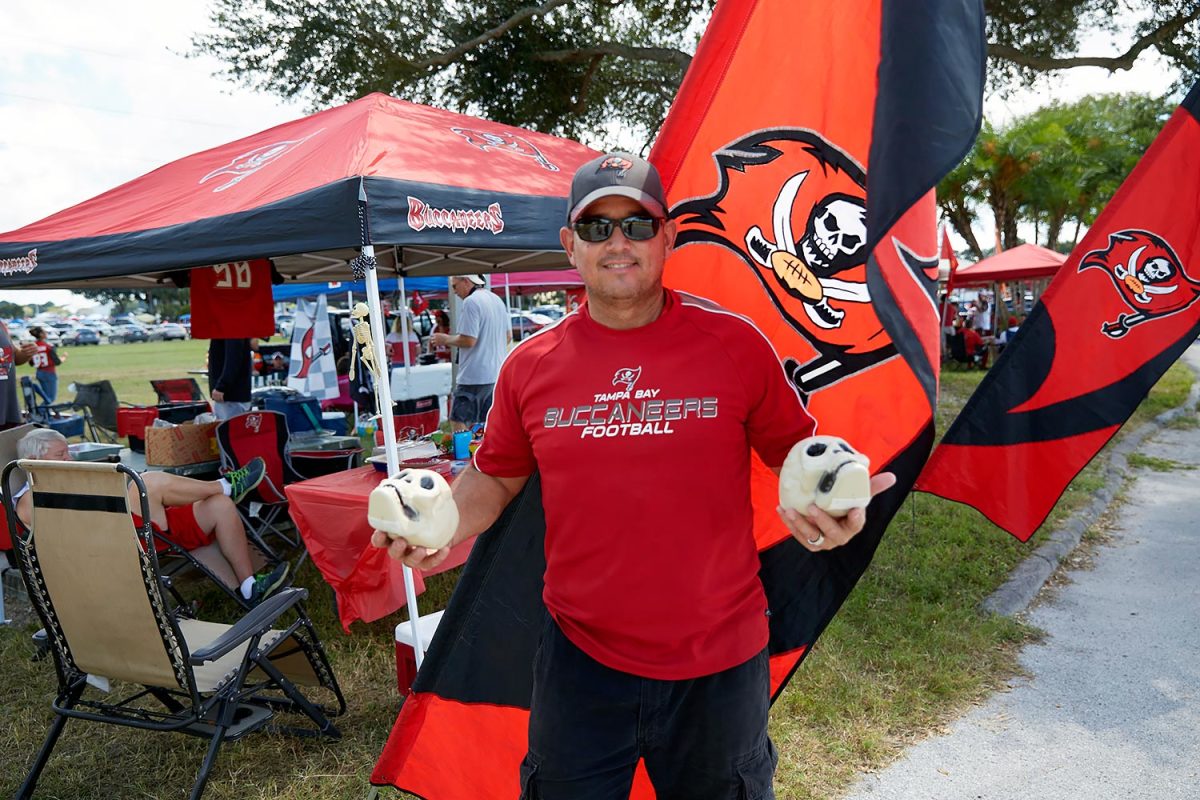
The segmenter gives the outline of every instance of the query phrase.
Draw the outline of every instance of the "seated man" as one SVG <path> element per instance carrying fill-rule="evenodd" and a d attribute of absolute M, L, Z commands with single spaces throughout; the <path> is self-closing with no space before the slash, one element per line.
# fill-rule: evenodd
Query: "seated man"
<path fill-rule="evenodd" d="M 188 551 L 215 542 L 236 576 L 242 597 L 254 606 L 283 585 L 290 567 L 285 561 L 267 572 L 257 575 L 253 573 L 248 541 L 235 504 L 262 481 L 266 466 L 261 458 L 255 458 L 244 467 L 214 481 L 203 481 L 163 472 L 145 472 L 141 476 L 150 506 L 152 528 L 164 538 Z M 51 429 L 37 429 L 26 434 L 16 446 L 20 459 L 67 461 L 72 459 L 66 438 Z M 33 500 L 27 483 L 15 496 L 17 517 L 29 527 Z M 130 484 L 129 504 L 131 509 L 140 509 L 136 485 Z M 143 523 L 136 511 L 132 516 L 137 526 Z"/>

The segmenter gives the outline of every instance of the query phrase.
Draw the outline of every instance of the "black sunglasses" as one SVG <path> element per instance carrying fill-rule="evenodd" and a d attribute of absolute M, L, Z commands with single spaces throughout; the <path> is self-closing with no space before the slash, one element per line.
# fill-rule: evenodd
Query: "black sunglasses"
<path fill-rule="evenodd" d="M 663 220 L 644 216 L 630 216 L 619 220 L 614 220 L 600 217 L 581 219 L 572 225 L 574 231 L 584 241 L 595 243 L 606 241 L 612 235 L 614 228 L 619 226 L 626 239 L 633 241 L 646 241 L 655 237 Z"/>

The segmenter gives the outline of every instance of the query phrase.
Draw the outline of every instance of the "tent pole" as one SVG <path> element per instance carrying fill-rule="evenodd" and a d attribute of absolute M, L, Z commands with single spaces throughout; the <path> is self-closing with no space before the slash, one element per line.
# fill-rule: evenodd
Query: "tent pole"
<path fill-rule="evenodd" d="M 359 412 L 356 392 L 351 392 L 353 408 L 353 424 L 357 426 L 359 416 Z M 347 292 L 347 310 L 352 312 L 354 307 L 353 296 L 353 291 L 352 289 Z M 342 333 L 339 322 L 339 329 L 336 333 L 340 340 Z M 351 345 L 353 348 L 353 341 Z"/>
<path fill-rule="evenodd" d="M 392 410 L 393 403 L 392 398 L 381 303 L 376 270 L 370 267 L 366 272 L 366 285 L 372 338 L 377 357 L 382 359 L 382 380 L 377 381 L 376 393 L 379 403 L 380 423 L 383 431 L 389 478 L 399 473 L 395 426 Z M 406 603 L 409 615 L 416 668 L 420 669 L 423 659 L 423 650 L 418 626 L 419 614 L 412 571 L 408 565 L 403 565 L 403 575 Z M 363 256 L 374 260 L 374 246 L 364 245 L 362 249 Z"/>

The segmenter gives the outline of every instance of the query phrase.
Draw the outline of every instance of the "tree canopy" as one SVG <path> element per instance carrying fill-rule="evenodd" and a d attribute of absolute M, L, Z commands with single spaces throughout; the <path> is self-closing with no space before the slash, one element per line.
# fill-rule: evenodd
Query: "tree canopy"
<path fill-rule="evenodd" d="M 714 0 L 540 0 L 498 0 L 474 4 L 423 0 L 213 0 L 212 31 L 193 38 L 194 51 L 221 59 L 229 78 L 284 97 L 303 97 L 322 108 L 376 91 L 594 143 L 633 136 L 644 146 L 652 140 L 683 77 Z M 986 0 L 990 71 L 994 86 L 1029 85 L 1047 72 L 1081 66 L 1127 69 L 1144 51 L 1157 50 L 1180 75 L 1200 73 L 1200 58 L 1194 45 L 1200 38 L 1200 4 L 1193 0 Z M 1083 42 L 1094 33 L 1106 34 L 1113 43 L 1108 52 L 1083 52 Z"/>
<path fill-rule="evenodd" d="M 991 212 L 997 233 L 1004 250 L 1018 244 L 1017 223 L 1031 222 L 1044 247 L 1059 248 L 1065 226 L 1074 223 L 1073 245 L 1081 226 L 1091 224 L 1158 134 L 1171 111 L 1171 105 L 1163 100 L 1141 94 L 1115 94 L 1085 97 L 1071 104 L 1055 103 L 1018 118 L 1000 129 L 986 124 L 969 156 L 939 184 L 937 192 L 941 210 L 977 260 L 983 256 L 984 248 L 970 229 L 981 208 Z"/>

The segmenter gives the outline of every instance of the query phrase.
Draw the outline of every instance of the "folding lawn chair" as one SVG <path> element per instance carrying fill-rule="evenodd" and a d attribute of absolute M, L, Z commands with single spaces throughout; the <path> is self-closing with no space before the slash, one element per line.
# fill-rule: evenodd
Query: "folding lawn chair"
<path fill-rule="evenodd" d="M 288 503 L 283 489 L 286 484 L 353 467 L 356 463 L 359 450 L 305 452 L 302 458 L 293 460 L 287 450 L 289 434 L 285 414 L 273 411 L 253 411 L 224 420 L 217 426 L 215 433 L 223 469 L 229 471 L 241 468 L 255 457 L 262 457 L 266 465 L 266 474 L 261 483 L 246 496 L 239 508 L 249 537 L 269 555 L 276 555 L 264 541 L 266 534 L 273 533 L 293 548 L 300 546 L 299 540 L 281 530 L 279 523 L 286 519 Z"/>
<path fill-rule="evenodd" d="M 10 561 L 13 548 L 6 515 L 0 514 L 0 626 L 9 622 L 6 616 L 4 600 L 3 577 L 8 570 L 15 568 L 15 554 Z M 17 459 L 17 443 L 29 432 L 35 429 L 34 424 L 26 424 L 0 432 L 0 465 L 5 465 Z M 14 493 L 24 484 L 25 476 L 17 469 L 9 477 L 10 488 Z"/>
<path fill-rule="evenodd" d="M 63 403 L 53 404 L 49 402 L 42 390 L 27 374 L 19 377 L 29 422 L 52 428 L 68 438 L 84 435 L 86 420 L 85 414 L 71 413 L 77 409 L 73 403 Z"/>
<path fill-rule="evenodd" d="M 58 676 L 58 694 L 51 704 L 56 716 L 16 798 L 29 798 L 68 719 L 80 719 L 159 731 L 174 731 L 209 739 L 209 746 L 189 797 L 200 799 L 221 744 L 265 727 L 277 712 L 302 714 L 313 727 L 271 726 L 297 735 L 341 737 L 330 719 L 345 712 L 345 701 L 321 644 L 301 604 L 307 592 L 293 587 L 272 595 L 231 626 L 188 618 L 187 609 L 164 594 L 150 526 L 134 527 L 126 489 L 130 481 L 137 485 L 142 519 L 149 519 L 149 503 L 139 476 L 122 465 L 28 460 L 9 465 L 3 472 L 3 496 L 11 529 L 20 530 L 8 481 L 17 465 L 29 474 L 34 508 L 30 529 L 13 537 L 19 564 L 35 610 L 46 629 Z M 333 701 L 332 707 L 311 701 L 299 686 L 323 689 Z M 135 685 L 131 693 L 88 687 L 107 686 L 109 680 Z"/>
<path fill-rule="evenodd" d="M 117 411 L 120 405 L 115 391 L 108 379 L 92 383 L 73 383 L 75 397 L 73 403 L 77 408 L 86 409 L 86 420 L 89 438 L 94 442 L 117 443 Z"/>
<path fill-rule="evenodd" d="M 206 400 L 195 378 L 188 378 L 179 378 L 152 380 L 150 382 L 158 397 L 158 403 L 171 403 L 201 401 Z"/>

